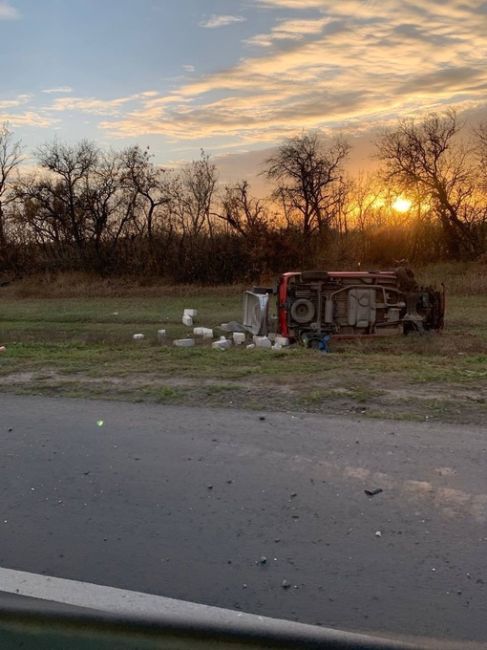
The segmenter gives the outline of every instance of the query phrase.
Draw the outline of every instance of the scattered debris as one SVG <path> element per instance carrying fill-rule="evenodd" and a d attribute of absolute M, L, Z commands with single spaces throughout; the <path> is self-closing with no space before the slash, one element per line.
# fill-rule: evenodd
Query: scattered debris
<path fill-rule="evenodd" d="M 290 494 L 290 498 L 294 498 L 297 497 L 297 493 L 295 492 L 294 492 Z"/>
<path fill-rule="evenodd" d="M 184 309 L 182 318 L 182 322 L 185 326 L 189 327 L 193 327 L 193 322 L 197 315 L 197 310 L 193 309 Z"/>
<path fill-rule="evenodd" d="M 140 333 L 137 333 L 133 335 L 133 340 L 136 341 L 140 341 L 144 340 L 145 337 L 144 334 Z"/>
<path fill-rule="evenodd" d="M 251 350 L 256 348 L 256 345 L 253 343 L 246 346 L 247 351 L 248 350 Z"/>
<path fill-rule="evenodd" d="M 213 329 L 204 327 L 195 327 L 193 330 L 193 334 L 196 336 L 203 337 L 201 338 L 208 339 L 213 338 Z"/>
<path fill-rule="evenodd" d="M 377 537 L 381 537 L 382 535 L 381 531 L 376 531 L 375 536 Z"/>
<path fill-rule="evenodd" d="M 257 563 L 258 564 L 263 565 L 267 564 L 267 558 L 265 556 L 261 556 Z"/>
<path fill-rule="evenodd" d="M 96 421 L 98 422 L 96 423 L 99 428 L 100 426 L 100 428 L 104 426 L 104 420 L 100 419 Z"/>
<path fill-rule="evenodd" d="M 234 344 L 238 346 L 239 345 L 243 344 L 245 341 L 246 337 L 245 333 L 241 332 L 233 332 L 233 336 L 232 334 Z"/>
<path fill-rule="evenodd" d="M 281 584 L 281 587 L 284 589 L 289 589 L 291 585 L 290 584 L 286 579 L 284 579 Z"/>
<path fill-rule="evenodd" d="M 207 486 L 208 491 L 209 490 L 212 490 L 213 488 L 213 484 L 212 486 L 211 484 Z"/>
<path fill-rule="evenodd" d="M 157 335 L 158 341 L 161 342 L 166 338 L 166 330 L 164 329 L 160 329 L 159 331 L 158 329 Z"/>
<path fill-rule="evenodd" d="M 220 340 L 216 341 L 212 344 L 212 348 L 218 350 L 223 351 L 228 350 L 231 346 L 232 345 L 231 341 L 225 338 L 226 337 L 221 337 Z"/>
<path fill-rule="evenodd" d="M 261 421 L 265 421 L 266 419 L 266 417 L 264 416 L 259 416 L 259 420 Z"/>
<path fill-rule="evenodd" d="M 0 346 L 0 353 L 6 352 L 6 347 L 4 346 Z"/>
<path fill-rule="evenodd" d="M 376 488 L 378 489 L 371 490 L 365 489 L 364 491 L 367 496 L 372 497 L 373 497 L 383 492 L 383 489 L 381 488 Z"/>
<path fill-rule="evenodd" d="M 267 336 L 254 336 L 254 343 L 257 348 L 263 348 L 268 349 L 272 348 L 272 344 L 270 340 Z"/>
<path fill-rule="evenodd" d="M 289 338 L 286 337 L 281 335 L 276 335 L 275 338 L 275 345 L 280 345 L 281 347 L 285 347 L 289 346 L 290 342 Z"/>
<path fill-rule="evenodd" d="M 177 339 L 173 341 L 173 344 L 177 347 L 193 347 L 195 343 L 193 338 L 187 338 L 185 339 Z"/>

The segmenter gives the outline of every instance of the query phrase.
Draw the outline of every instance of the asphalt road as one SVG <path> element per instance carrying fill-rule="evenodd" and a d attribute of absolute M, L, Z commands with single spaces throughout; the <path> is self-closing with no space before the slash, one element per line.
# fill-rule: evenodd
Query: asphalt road
<path fill-rule="evenodd" d="M 0 395 L 0 567 L 9 568 L 172 597 L 211 605 L 348 630 L 487 641 L 487 430 L 435 424 L 343 419 L 285 413 L 261 413 Z M 363 492 L 383 489 L 373 497 Z"/>

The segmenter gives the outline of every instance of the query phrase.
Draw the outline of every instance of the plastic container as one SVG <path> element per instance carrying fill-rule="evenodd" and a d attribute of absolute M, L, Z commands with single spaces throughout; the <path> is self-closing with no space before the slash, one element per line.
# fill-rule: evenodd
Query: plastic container
<path fill-rule="evenodd" d="M 282 348 L 283 347 L 289 346 L 290 343 L 289 338 L 285 337 L 281 335 L 276 335 L 275 340 L 275 344 L 279 344 Z"/>
<path fill-rule="evenodd" d="M 224 338 L 219 340 L 212 343 L 212 348 L 216 350 L 224 351 L 229 349 L 232 345 L 230 340 Z"/>
<path fill-rule="evenodd" d="M 254 342 L 256 347 L 259 348 L 269 349 L 272 347 L 272 343 L 268 337 L 266 336 L 254 336 Z"/>
<path fill-rule="evenodd" d="M 137 333 L 133 335 L 133 340 L 136 341 L 140 341 L 144 340 L 145 337 L 144 334 L 140 333 Z"/>
<path fill-rule="evenodd" d="M 234 332 L 233 335 L 233 340 L 235 345 L 242 345 L 245 341 L 246 337 L 245 333 L 239 332 Z"/>
<path fill-rule="evenodd" d="M 183 339 L 178 339 L 173 341 L 173 344 L 177 347 L 184 347 L 188 348 L 189 347 L 193 347 L 195 343 L 194 339 L 190 338 L 187 338 Z"/>

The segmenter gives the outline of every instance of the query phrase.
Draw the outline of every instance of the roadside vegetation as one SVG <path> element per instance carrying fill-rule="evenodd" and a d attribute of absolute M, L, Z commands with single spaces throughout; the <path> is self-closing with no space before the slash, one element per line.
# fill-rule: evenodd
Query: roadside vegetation
<path fill-rule="evenodd" d="M 362 341 L 332 342 L 330 355 L 296 347 L 276 352 L 234 348 L 226 352 L 213 351 L 207 342 L 199 341 L 197 347 L 186 350 L 173 347 L 172 340 L 188 333 L 180 318 L 185 307 L 198 308 L 198 323 L 216 328 L 220 323 L 241 318 L 241 286 L 202 288 L 153 284 L 138 286 L 134 280 L 111 285 L 102 280 L 97 283 L 85 277 L 60 277 L 45 284 L 35 277 L 0 288 L 0 344 L 7 348 L 0 356 L 0 390 L 22 393 L 91 397 L 192 405 L 201 404 L 229 407 L 356 414 L 361 416 L 482 423 L 487 413 L 487 298 L 484 265 L 426 267 L 418 273 L 423 282 L 444 281 L 448 288 L 447 326 L 443 333 Z M 166 328 L 169 337 L 162 345 L 157 339 L 157 329 Z M 143 342 L 132 341 L 134 332 L 146 335 Z"/>
<path fill-rule="evenodd" d="M 116 278 L 126 275 L 163 278 L 167 283 L 216 285 L 259 281 L 289 268 L 345 268 L 389 266 L 406 259 L 413 265 L 447 261 L 466 262 L 484 258 L 487 248 L 487 124 L 475 127 L 460 122 L 452 110 L 415 120 L 405 119 L 377 136 L 375 172 L 351 172 L 346 164 L 352 147 L 344 138 L 325 138 L 315 132 L 303 133 L 282 142 L 260 171 L 267 180 L 268 196 L 255 196 L 246 179 L 225 185 L 219 180 L 217 166 L 204 151 L 198 159 L 172 170 L 156 165 L 149 150 L 136 145 L 120 151 L 106 150 L 87 140 L 74 144 L 50 141 L 31 153 L 37 165 L 27 170 L 21 165 L 26 152 L 6 125 L 0 128 L 0 281 L 37 273 L 81 272 Z"/>

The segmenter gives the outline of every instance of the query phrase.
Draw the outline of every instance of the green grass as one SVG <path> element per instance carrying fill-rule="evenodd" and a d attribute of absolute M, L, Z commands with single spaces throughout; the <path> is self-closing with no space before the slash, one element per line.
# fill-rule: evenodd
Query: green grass
<path fill-rule="evenodd" d="M 298 347 L 278 352 L 240 349 L 232 349 L 223 353 L 212 350 L 208 342 L 199 341 L 194 349 L 179 349 L 171 345 L 172 340 L 192 332 L 180 323 L 184 307 L 198 308 L 198 324 L 215 327 L 222 322 L 241 319 L 241 292 L 238 287 L 217 290 L 197 290 L 193 296 L 160 289 L 155 296 L 113 296 L 76 298 L 19 298 L 10 292 L 0 293 L 0 345 L 6 345 L 7 351 L 0 355 L 0 389 L 4 390 L 162 402 L 299 409 L 323 412 L 343 412 L 366 406 L 369 412 L 416 419 L 425 417 L 455 419 L 484 418 L 487 381 L 487 295 L 451 295 L 448 299 L 447 326 L 442 334 L 334 342 L 328 355 Z M 169 339 L 163 346 L 156 340 L 159 328 L 167 329 Z M 135 332 L 145 333 L 145 340 L 138 344 L 131 339 Z"/>

